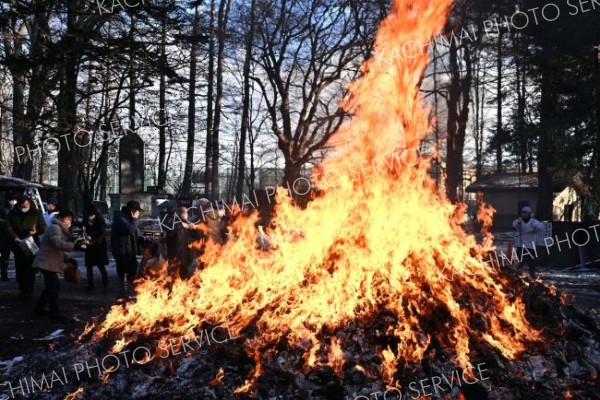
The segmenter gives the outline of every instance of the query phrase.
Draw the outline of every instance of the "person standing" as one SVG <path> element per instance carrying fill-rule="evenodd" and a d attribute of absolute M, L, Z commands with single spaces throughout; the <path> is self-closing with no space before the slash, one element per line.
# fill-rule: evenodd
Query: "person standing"
<path fill-rule="evenodd" d="M 201 218 L 206 226 L 206 241 L 210 241 L 217 244 L 221 245 L 224 243 L 222 233 L 222 227 L 221 218 L 218 212 L 214 210 L 209 200 L 205 198 L 201 198 L 199 202 L 201 209 Z"/>
<path fill-rule="evenodd" d="M 68 320 L 59 313 L 59 297 L 60 286 L 58 274 L 63 272 L 65 268 L 66 252 L 70 252 L 75 248 L 75 244 L 68 241 L 70 235 L 69 231 L 73 218 L 72 212 L 68 211 L 60 211 L 52 221 L 42 239 L 39 252 L 35 258 L 33 265 L 34 268 L 39 268 L 43 274 L 45 287 L 38 300 L 34 308 L 34 315 L 39 316 L 48 315 L 51 320 L 55 320 L 61 322 L 65 322 Z M 47 303 L 49 306 L 49 313 L 44 309 Z"/>
<path fill-rule="evenodd" d="M 41 211 L 33 208 L 30 200 L 27 196 L 23 196 L 18 199 L 16 206 L 9 213 L 7 219 L 7 230 L 8 238 L 12 243 L 12 248 L 14 256 L 16 277 L 20 292 L 18 297 L 28 299 L 32 298 L 35 279 L 35 273 L 32 267 L 35 255 L 28 254 L 21 248 L 20 243 L 25 240 L 31 237 L 39 246 L 39 236 L 45 232 L 47 226 L 46 225 Z"/>
<path fill-rule="evenodd" d="M 195 239 L 200 239 L 200 231 L 194 229 L 194 227 L 188 220 L 188 209 L 182 206 L 178 208 L 173 217 L 172 229 L 167 231 L 166 242 L 169 264 L 176 273 L 181 279 L 187 279 L 191 276 L 193 272 L 191 267 L 194 261 L 195 251 L 189 248 L 189 244 Z"/>
<path fill-rule="evenodd" d="M 58 200 L 55 198 L 50 198 L 47 202 L 47 211 L 43 214 L 44 218 L 44 220 L 47 226 L 50 226 L 54 218 L 58 213 Z"/>
<path fill-rule="evenodd" d="M 523 266 L 527 264 L 529 271 L 529 275 L 532 279 L 536 279 L 536 272 L 537 254 L 535 241 L 537 233 L 543 230 L 543 224 L 534 218 L 530 207 L 526 206 L 521 209 L 521 216 L 513 221 L 513 227 L 517 232 L 517 236 L 515 239 L 515 246 L 520 263 L 518 269 L 522 270 Z"/>
<path fill-rule="evenodd" d="M 94 205 L 89 205 L 86 215 L 82 223 L 84 231 L 84 236 L 90 240 L 85 251 L 85 262 L 87 273 L 87 279 L 88 281 L 87 290 L 90 291 L 94 289 L 94 274 L 93 267 L 97 266 L 100 272 L 102 279 L 103 287 L 106 288 L 108 284 L 108 277 L 106 267 L 109 263 L 106 236 L 106 223 L 102 215 L 99 213 Z"/>
<path fill-rule="evenodd" d="M 12 250 L 11 247 L 11 242 L 9 239 L 7 231 L 7 218 L 9 213 L 17 203 L 17 198 L 15 195 L 9 194 L 6 199 L 7 203 L 6 207 L 0 207 L 0 281 L 9 281 L 8 274 L 8 266 L 10 254 Z"/>
<path fill-rule="evenodd" d="M 120 280 L 121 286 L 119 296 L 120 299 L 126 299 L 133 293 L 133 281 L 136 277 L 138 265 L 137 260 L 137 256 L 140 246 L 145 241 L 138 227 L 139 212 L 144 212 L 138 201 L 129 201 L 115 216 L 111 229 L 111 250 L 116 262 L 117 274 Z"/>

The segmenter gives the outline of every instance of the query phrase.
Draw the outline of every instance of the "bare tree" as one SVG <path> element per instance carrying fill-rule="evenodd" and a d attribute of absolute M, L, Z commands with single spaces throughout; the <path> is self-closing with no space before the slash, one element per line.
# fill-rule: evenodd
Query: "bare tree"
<path fill-rule="evenodd" d="M 213 199 L 217 197 L 220 191 L 219 184 L 219 162 L 220 144 L 219 137 L 222 111 L 223 107 L 223 90 L 226 36 L 229 17 L 233 0 L 220 0 L 217 24 L 217 41 L 216 90 L 214 116 L 213 122 L 211 144 L 211 155 L 210 160 L 212 164 L 211 169 L 212 175 L 211 190 L 210 194 Z"/>
<path fill-rule="evenodd" d="M 340 95 L 345 91 L 343 83 L 353 79 L 359 75 L 359 66 L 365 57 L 365 40 L 371 39 L 371 32 L 365 35 L 352 10 L 362 5 L 351 1 L 315 0 L 284 0 L 273 3 L 264 1 L 258 2 L 257 31 L 258 63 L 262 69 L 253 78 L 261 88 L 271 120 L 272 130 L 277 139 L 278 147 L 282 152 L 285 160 L 284 181 L 293 182 L 299 177 L 302 166 L 311 160 L 317 152 L 321 151 L 342 123 L 347 114 L 339 106 Z"/>
<path fill-rule="evenodd" d="M 247 30 L 245 40 L 245 52 L 243 70 L 243 88 L 242 115 L 239 142 L 237 178 L 235 193 L 236 198 L 241 198 L 243 193 L 244 183 L 246 171 L 246 141 L 250 127 L 250 117 L 251 97 L 252 93 L 251 88 L 251 76 L 252 50 L 254 42 L 254 38 L 256 21 L 256 0 L 251 0 L 250 11 L 250 21 Z"/>
<path fill-rule="evenodd" d="M 215 10 L 216 0 L 211 0 L 210 5 L 209 38 L 208 54 L 207 97 L 206 126 L 207 125 L 205 157 L 205 174 L 204 178 L 205 188 L 205 194 L 213 193 L 214 176 L 212 158 L 213 154 L 214 122 L 214 110 L 213 101 L 214 93 L 215 71 Z"/>
<path fill-rule="evenodd" d="M 50 76 L 48 57 L 53 57 L 47 51 L 50 40 L 49 15 L 48 6 L 41 5 L 37 7 L 32 7 L 13 1 L 10 9 L 0 21 L 4 43 L 4 61 L 12 76 L 13 85 L 12 89 L 13 145 L 15 149 L 13 163 L 13 176 L 31 180 L 33 171 L 33 158 L 29 153 L 19 156 L 16 149 L 31 147 L 34 154 L 35 129 L 50 90 L 56 85 L 56 79 Z"/>
<path fill-rule="evenodd" d="M 200 27 L 199 6 L 195 7 L 191 41 L 190 66 L 188 102 L 188 119 L 187 142 L 187 147 L 183 180 L 181 190 L 183 195 L 189 195 L 191 191 L 191 186 L 194 162 L 195 140 L 196 108 L 196 83 L 198 48 L 198 43 L 200 40 Z"/>

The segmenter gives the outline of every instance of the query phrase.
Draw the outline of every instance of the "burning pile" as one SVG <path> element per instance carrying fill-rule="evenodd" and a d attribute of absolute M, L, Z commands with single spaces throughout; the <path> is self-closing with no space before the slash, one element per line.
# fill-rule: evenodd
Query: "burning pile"
<path fill-rule="evenodd" d="M 269 234 L 274 242 L 267 252 L 256 247 L 256 217 L 238 221 L 233 228 L 238 238 L 223 247 L 209 247 L 203 257 L 207 267 L 188 281 L 173 280 L 169 277 L 143 281 L 138 287 L 137 301 L 126 308 L 114 305 L 102 323 L 88 326 L 85 336 L 110 345 L 110 352 L 118 353 L 145 341 L 173 344 L 173 338 L 197 338 L 210 327 L 227 325 L 229 336 L 242 339 L 218 350 L 241 368 L 227 368 L 227 362 L 214 362 L 222 367 L 208 386 L 217 387 L 229 378 L 237 386 L 217 397 L 252 396 L 267 398 L 256 390 L 263 378 L 283 387 L 295 386 L 308 393 L 315 384 L 307 382 L 315 373 L 327 381 L 350 381 L 358 386 L 357 373 L 365 380 L 403 388 L 420 366 L 434 360 L 468 371 L 486 354 L 498 364 L 518 357 L 529 344 L 541 342 L 541 333 L 526 321 L 522 281 L 497 271 L 487 261 L 486 250 L 461 228 L 465 212 L 438 195 L 425 161 L 411 167 L 399 165 L 358 181 L 341 176 L 339 184 L 301 210 L 285 197 L 279 202 Z M 390 154 L 390 149 L 416 148 L 430 128 L 429 112 L 419 96 L 418 83 L 429 61 L 425 54 L 390 65 L 367 60 L 364 77 L 353 85 L 344 106 L 355 115 L 338 134 L 357 138 L 350 146 L 330 157 L 321 169 L 347 170 L 347 164 L 356 164 Z M 375 50 L 387 53 L 409 41 L 425 43 L 443 28 L 452 0 L 397 0 L 376 37 Z M 163 365 L 160 353 L 152 351 L 143 363 Z M 180 340 L 172 352 L 191 352 Z M 342 394 L 329 392 L 324 398 L 341 398 Z M 274 378 L 276 369 L 286 377 Z"/>
<path fill-rule="evenodd" d="M 388 384 L 394 384 L 398 364 L 420 361 L 434 341 L 464 369 L 471 366 L 470 354 L 472 340 L 477 339 L 500 351 L 505 358 L 513 358 L 525 349 L 525 344 L 539 335 L 527 322 L 521 298 L 509 296 L 504 287 L 508 284 L 484 259 L 484 250 L 460 226 L 464 213 L 436 194 L 434 183 L 427 173 L 427 162 L 409 168 L 396 165 L 385 173 L 354 181 L 342 176 L 339 184 L 302 211 L 285 198 L 278 205 L 270 234 L 274 239 L 274 247 L 268 252 L 255 248 L 255 218 L 241 221 L 234 227 L 239 239 L 222 247 L 210 247 L 205 255 L 206 269 L 189 281 L 149 280 L 140 285 L 136 303 L 124 308 L 114 307 L 101 325 L 95 328 L 93 338 L 100 339 L 118 334 L 121 338 L 111 350 L 117 352 L 139 337 L 166 339 L 173 336 L 196 337 L 205 319 L 214 324 L 227 324 L 237 336 L 252 328 L 261 333 L 246 337 L 245 348 L 257 361 L 253 379 L 260 375 L 261 355 L 283 341 L 291 348 L 302 350 L 306 368 L 344 362 L 344 344 L 328 333 L 355 321 L 370 321 L 379 313 L 386 312 L 392 317 L 382 333 L 390 338 L 390 343 L 380 349 L 381 373 Z M 326 162 L 327 168 L 346 169 L 348 164 L 371 160 L 398 148 L 417 147 L 430 128 L 429 113 L 418 94 L 418 83 L 429 60 L 425 54 L 390 66 L 372 60 L 365 63 L 365 76 L 353 85 L 344 106 L 355 115 L 339 134 L 358 138 L 345 151 L 337 153 Z M 384 51 L 409 41 L 425 43 L 444 26 L 451 0 L 399 1 L 381 27 L 376 40 L 376 50 Z M 450 281 L 440 278 L 440 271 L 448 266 L 460 273 Z M 431 331 L 425 322 L 438 320 L 437 330 Z M 252 386 L 251 378 L 244 390 Z"/>

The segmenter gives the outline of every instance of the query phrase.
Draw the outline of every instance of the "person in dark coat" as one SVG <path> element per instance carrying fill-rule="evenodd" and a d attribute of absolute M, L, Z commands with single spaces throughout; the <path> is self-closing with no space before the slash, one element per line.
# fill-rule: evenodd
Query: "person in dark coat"
<path fill-rule="evenodd" d="M 17 205 L 9 212 L 7 219 L 7 232 L 9 240 L 12 244 L 12 248 L 15 260 L 15 271 L 20 293 L 19 297 L 26 299 L 32 298 L 35 279 L 35 273 L 33 267 L 34 256 L 26 254 L 20 246 L 21 241 L 32 237 L 39 246 L 39 236 L 45 232 L 47 226 L 44 221 L 43 216 L 41 211 L 34 208 L 29 198 L 24 195 L 18 199 Z"/>
<path fill-rule="evenodd" d="M 194 225 L 188 221 L 188 209 L 185 207 L 179 207 L 173 217 L 173 223 L 169 225 L 172 229 L 167 230 L 166 242 L 169 264 L 174 272 L 182 279 L 187 279 L 193 274 L 192 266 L 196 252 L 188 247 L 192 241 L 200 239 L 200 231 L 194 229 Z"/>
<path fill-rule="evenodd" d="M 85 264 L 87 271 L 87 277 L 88 283 L 87 290 L 94 290 L 94 274 L 93 267 L 98 266 L 102 279 L 103 287 L 107 287 L 108 283 L 108 277 L 106 267 L 109 263 L 106 236 L 106 223 L 102 215 L 99 213 L 94 205 L 89 205 L 86 215 L 82 223 L 84 234 L 88 242 L 85 252 Z"/>
<path fill-rule="evenodd" d="M 61 211 L 55 216 L 47 230 L 41 242 L 40 249 L 35 259 L 33 266 L 41 270 L 44 278 L 45 287 L 34 309 L 34 315 L 39 316 L 49 315 L 50 319 L 62 322 L 66 322 L 66 318 L 61 315 L 59 311 L 59 302 L 58 298 L 60 289 L 58 274 L 64 271 L 67 258 L 67 252 L 74 250 L 75 244 L 68 241 L 70 235 L 69 231 L 73 218 L 72 212 L 68 211 Z M 47 303 L 51 309 L 48 314 L 45 309 Z"/>
<path fill-rule="evenodd" d="M 133 281 L 136 277 L 138 265 L 137 256 L 139 249 L 144 242 L 144 239 L 138 227 L 138 221 L 140 213 L 142 209 L 137 201 L 130 201 L 122 208 L 121 212 L 116 213 L 111 228 L 111 250 L 116 262 L 117 274 L 121 283 L 119 298 L 126 299 L 133 293 Z"/>
<path fill-rule="evenodd" d="M 12 250 L 12 246 L 7 233 L 7 220 L 8 214 L 17 203 L 17 198 L 15 195 L 9 194 L 6 199 L 7 203 L 5 208 L 0 206 L 0 281 L 9 281 L 8 274 L 8 266 L 10 254 Z"/>

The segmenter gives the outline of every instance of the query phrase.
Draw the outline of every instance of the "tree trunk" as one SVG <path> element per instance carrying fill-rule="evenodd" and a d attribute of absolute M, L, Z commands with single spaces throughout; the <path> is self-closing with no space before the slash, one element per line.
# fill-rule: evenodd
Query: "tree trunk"
<path fill-rule="evenodd" d="M 8 174 L 8 171 L 5 162 L 6 164 L 5 154 L 3 144 L 5 139 L 4 134 L 5 136 L 5 131 L 4 127 L 5 121 L 5 112 L 0 110 L 0 175 L 4 175 Z M 6 104 L 2 96 L 2 102 L 0 102 L 0 106 L 3 109 L 7 109 Z"/>
<path fill-rule="evenodd" d="M 192 36 L 189 84 L 188 107 L 188 121 L 187 146 L 183 180 L 182 185 L 182 194 L 186 196 L 190 195 L 193 171 L 195 146 L 196 102 L 196 83 L 197 63 L 198 43 L 200 32 L 199 5 L 195 9 Z"/>
<path fill-rule="evenodd" d="M 546 64 L 542 70 L 540 114 L 540 131 L 538 146 L 538 193 L 536 214 L 538 219 L 543 220 L 552 220 L 553 182 L 551 167 L 552 163 L 552 150 L 551 148 L 554 135 L 553 110 L 554 101 L 552 92 L 551 69 L 550 63 L 546 54 L 545 58 Z"/>
<path fill-rule="evenodd" d="M 474 121 L 474 128 L 475 154 L 476 170 L 475 174 L 476 178 L 480 178 L 483 173 L 483 154 L 484 120 L 485 122 L 483 105 L 485 101 L 485 80 L 482 76 L 482 67 L 480 57 L 477 57 L 476 66 L 476 81 L 474 89 L 475 91 L 475 102 L 474 106 L 475 110 Z"/>
<path fill-rule="evenodd" d="M 527 136 L 525 130 L 525 87 L 526 83 L 525 68 L 521 60 L 516 51 L 513 58 L 515 63 L 515 68 L 517 103 L 516 121 L 515 128 L 516 144 L 518 149 L 519 163 L 519 172 L 523 173 L 527 172 Z M 512 35 L 513 42 L 516 50 L 520 49 L 519 42 L 519 36 L 518 38 L 515 32 Z"/>
<path fill-rule="evenodd" d="M 214 174 L 212 169 L 213 165 L 212 159 L 213 153 L 214 111 L 213 113 L 214 81 L 215 73 L 214 69 L 215 57 L 215 47 L 214 43 L 215 39 L 214 19 L 215 9 L 215 0 L 211 0 L 210 13 L 209 44 L 208 57 L 208 76 L 207 99 L 207 129 L 205 167 L 205 195 L 211 197 L 214 190 L 213 186 Z"/>
<path fill-rule="evenodd" d="M 503 67 L 502 44 L 502 29 L 499 29 L 497 47 L 497 114 L 496 137 L 496 173 L 501 174 L 503 171 L 503 167 L 502 163 L 503 159 L 502 151 L 503 139 L 502 106 L 502 77 Z"/>
<path fill-rule="evenodd" d="M 470 50 L 466 45 L 463 49 L 464 57 L 464 64 L 466 69 L 464 79 L 460 75 L 460 67 L 458 61 L 458 49 L 453 39 L 449 51 L 450 85 L 448 97 L 447 144 L 446 176 L 446 190 L 448 199 L 454 203 L 462 201 L 462 196 L 459 196 L 459 191 L 462 187 L 463 163 L 463 152 L 469 111 L 470 95 L 472 80 Z"/>
<path fill-rule="evenodd" d="M 440 97 L 438 92 L 439 88 L 438 79 L 438 70 L 436 46 L 432 46 L 433 70 L 433 79 L 434 101 L 433 109 L 434 113 L 435 123 L 434 129 L 435 141 L 435 148 L 438 152 L 441 148 L 440 134 L 439 117 L 439 97 Z M 438 160 L 434 166 L 435 170 L 435 179 L 437 186 L 438 192 L 441 191 L 442 185 L 442 175 L 441 166 Z"/>
<path fill-rule="evenodd" d="M 76 99 L 78 68 L 77 45 L 78 37 L 76 21 L 76 8 L 77 0 L 67 0 L 67 32 L 65 42 L 64 66 L 62 68 L 61 90 L 58 96 L 58 130 L 63 134 L 68 134 L 67 138 L 73 140 L 77 120 L 76 105 Z M 77 213 L 78 205 L 78 189 L 80 160 L 77 146 L 71 146 L 71 151 L 65 146 L 61 146 L 58 159 L 58 183 L 62 190 L 59 196 L 59 201 L 62 209 L 69 209 Z"/>
<path fill-rule="evenodd" d="M 13 165 L 13 171 L 12 175 L 15 177 L 29 180 L 32 176 L 33 168 L 33 162 L 31 158 L 27 153 L 21 154 L 26 145 L 32 145 L 34 139 L 32 132 L 28 132 L 25 128 L 24 100 L 25 84 L 25 75 L 19 72 L 13 72 L 13 105 L 12 109 L 13 121 L 13 144 L 14 148 Z"/>
<path fill-rule="evenodd" d="M 218 42 L 217 59 L 216 88 L 216 93 L 214 117 L 214 122 L 212 134 L 212 141 L 211 145 L 212 151 L 212 158 L 211 156 L 213 178 L 211 195 L 214 200 L 219 196 L 220 190 L 219 183 L 219 157 L 220 159 L 219 139 L 220 123 L 222 110 L 223 90 L 224 51 L 225 47 L 225 38 L 232 0 L 221 0 L 218 17 L 218 27 L 217 38 Z"/>
<path fill-rule="evenodd" d="M 246 36 L 245 45 L 245 56 L 243 70 L 243 104 L 242 117 L 239 142 L 238 165 L 237 180 L 235 192 L 236 198 L 241 199 L 242 197 L 246 171 L 245 152 L 247 133 L 249 129 L 250 123 L 251 88 L 250 83 L 250 70 L 252 58 L 252 48 L 254 40 L 254 33 L 256 14 L 256 0 L 251 0 L 250 19 L 249 28 Z"/>
<path fill-rule="evenodd" d="M 98 179 L 98 185 L 97 194 L 99 200 L 104 201 L 107 199 L 108 192 L 107 188 L 108 178 L 108 160 L 109 152 L 108 133 L 104 128 L 102 131 L 102 146 L 101 153 L 98 160 L 98 169 L 99 171 L 97 175 Z M 109 88 L 111 79 L 111 66 L 110 59 L 108 59 L 106 65 L 106 73 L 104 83 L 104 88 Z M 111 107 L 111 96 L 107 93 L 103 93 L 103 101 L 106 111 Z M 110 32 L 112 27 L 112 22 L 109 23 L 108 31 Z M 109 122 L 108 118 L 104 122 L 106 126 Z M 108 50 L 110 51 L 110 46 Z"/>
<path fill-rule="evenodd" d="M 159 118 L 160 122 L 159 131 L 159 151 L 158 174 L 158 180 L 157 184 L 159 188 L 164 189 L 166 186 L 166 122 L 165 114 L 166 100 L 166 67 L 167 63 L 166 58 L 166 9 L 162 10 L 161 29 L 160 81 L 159 86 Z"/>
<path fill-rule="evenodd" d="M 298 193 L 303 193 L 304 190 L 295 185 L 298 185 L 297 181 L 301 175 L 300 171 L 301 171 L 302 164 L 296 163 L 297 164 L 287 162 L 286 159 L 286 164 L 284 168 L 284 173 L 282 185 L 287 189 L 289 187 L 290 194 L 296 201 Z"/>

